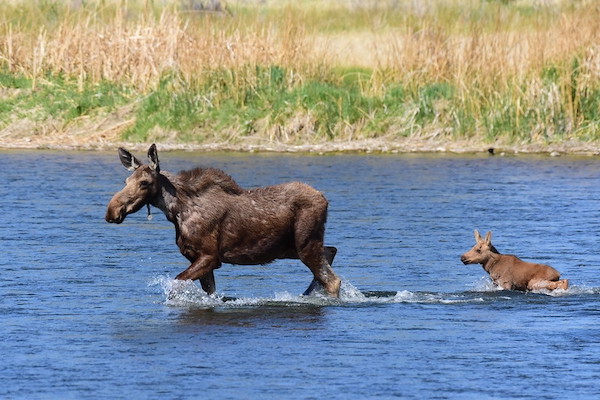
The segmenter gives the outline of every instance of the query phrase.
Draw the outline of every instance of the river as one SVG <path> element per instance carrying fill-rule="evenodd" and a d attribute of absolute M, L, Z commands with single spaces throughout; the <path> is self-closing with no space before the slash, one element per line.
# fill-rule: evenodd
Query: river
<path fill-rule="evenodd" d="M 188 266 L 174 243 L 174 228 L 156 208 L 148 222 L 145 209 L 128 217 L 122 225 L 107 224 L 103 219 L 108 201 L 128 175 L 114 152 L 1 151 L 0 266 L 0 355 L 0 398 L 11 399 L 188 399 L 322 399 L 517 399 L 598 398 L 600 391 L 600 258 L 598 254 L 600 231 L 600 160 L 591 157 L 408 155 L 305 155 L 159 152 L 162 169 L 174 172 L 199 165 L 222 168 L 246 188 L 297 180 L 308 183 L 325 193 L 330 203 L 325 243 L 339 248 L 333 267 L 343 280 L 340 300 L 300 295 L 312 280 L 309 270 L 296 260 L 282 260 L 266 266 L 224 266 L 216 272 L 217 296 L 205 296 L 196 283 L 174 286 L 174 277 Z M 480 265 L 462 265 L 460 255 L 473 247 L 473 230 L 493 231 L 493 242 L 500 252 L 555 266 L 571 284 L 570 290 L 553 293 L 519 293 L 495 289 Z"/>

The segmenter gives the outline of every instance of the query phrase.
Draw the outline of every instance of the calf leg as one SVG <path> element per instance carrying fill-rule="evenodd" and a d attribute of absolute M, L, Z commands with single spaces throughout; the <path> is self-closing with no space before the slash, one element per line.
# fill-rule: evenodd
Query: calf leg
<path fill-rule="evenodd" d="M 529 282 L 528 286 L 528 290 L 538 290 L 542 289 L 553 290 L 559 289 L 568 290 L 568 280 L 564 279 L 562 280 L 553 281 L 545 280 L 541 280 L 533 281 Z"/>
<path fill-rule="evenodd" d="M 556 288 L 558 289 L 567 290 L 569 286 L 569 282 L 567 279 L 563 279 L 555 282 L 557 286 Z"/>
<path fill-rule="evenodd" d="M 294 233 L 295 247 L 298 255 L 301 260 L 312 272 L 316 281 L 322 284 L 328 294 L 334 297 L 338 297 L 341 281 L 330 266 L 327 257 L 331 257 L 331 262 L 336 253 L 332 250 L 324 250 L 323 242 L 324 238 L 325 224 L 327 213 L 327 202 L 323 196 L 313 198 L 311 206 L 298 210 L 296 216 L 294 227 Z"/>
<path fill-rule="evenodd" d="M 567 279 L 563 279 L 563 280 L 552 281 L 548 282 L 548 284 L 547 289 L 552 290 L 558 289 L 567 290 L 569 285 Z"/>

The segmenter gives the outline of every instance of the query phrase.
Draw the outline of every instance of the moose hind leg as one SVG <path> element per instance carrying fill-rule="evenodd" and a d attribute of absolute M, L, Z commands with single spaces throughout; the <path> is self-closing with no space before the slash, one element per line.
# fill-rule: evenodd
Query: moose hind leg
<path fill-rule="evenodd" d="M 528 286 L 528 290 L 542 290 L 540 289 L 553 290 L 559 289 L 568 290 L 568 280 L 564 279 L 562 280 L 553 281 L 545 280 L 541 280 L 530 282 Z"/>
<path fill-rule="evenodd" d="M 557 287 L 557 289 L 567 290 L 569 287 L 569 280 L 567 279 L 564 279 L 556 281 Z"/>
<path fill-rule="evenodd" d="M 325 246 L 324 248 L 323 255 L 325 259 L 330 266 L 333 264 L 333 261 L 337 252 L 337 248 L 332 246 Z M 302 295 L 307 296 L 323 288 L 323 286 L 315 277 L 313 279 L 308 287 Z"/>
<path fill-rule="evenodd" d="M 565 290 L 569 289 L 568 288 L 569 284 L 567 279 L 563 279 L 563 280 L 552 281 L 548 283 L 547 289 L 552 290 L 560 289 Z"/>
<path fill-rule="evenodd" d="M 330 257 L 332 262 L 335 254 L 332 250 L 325 251 L 323 244 L 324 240 L 325 224 L 327 213 L 327 202 L 324 197 L 319 196 L 311 198 L 311 205 L 297 211 L 294 229 L 295 248 L 301 261 L 311 270 L 315 278 L 325 289 L 330 296 L 339 297 L 339 292 L 341 284 L 340 278 L 335 273 L 328 262 L 325 252 Z"/>
<path fill-rule="evenodd" d="M 315 243 L 306 247 L 299 252 L 300 259 L 310 269 L 314 276 L 314 280 L 313 281 L 305 293 L 309 293 L 317 287 L 314 287 L 318 284 L 322 285 L 326 292 L 333 297 L 339 297 L 339 292 L 341 284 L 340 278 L 336 275 L 322 251 L 320 250 L 321 246 L 317 243 Z"/>
<path fill-rule="evenodd" d="M 333 264 L 333 261 L 337 253 L 337 248 L 332 246 L 324 246 L 324 256 L 330 266 Z"/>

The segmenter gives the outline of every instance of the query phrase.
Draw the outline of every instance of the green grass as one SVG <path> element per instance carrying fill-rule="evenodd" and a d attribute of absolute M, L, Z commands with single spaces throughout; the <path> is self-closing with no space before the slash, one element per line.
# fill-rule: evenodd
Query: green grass
<path fill-rule="evenodd" d="M 17 118 L 25 118 L 35 121 L 42 122 L 49 119 L 59 120 L 66 124 L 80 117 L 87 116 L 114 111 L 117 107 L 127 104 L 130 100 L 131 93 L 128 89 L 110 82 L 102 82 L 98 83 L 86 82 L 81 88 L 77 81 L 67 79 L 61 76 L 46 75 L 34 88 L 33 79 L 4 71 L 0 71 L 0 87 L 12 94 L 4 96 L 0 102 L 0 120 L 6 123 Z"/>
<path fill-rule="evenodd" d="M 206 135 L 201 132 L 237 130 L 240 136 L 256 133 L 258 121 L 268 121 L 267 127 L 284 126 L 292 117 L 300 115 L 311 115 L 316 123 L 312 140 L 335 139 L 337 128 L 341 125 L 353 125 L 366 120 L 369 115 L 374 115 L 383 104 L 384 99 L 371 97 L 363 94 L 359 83 L 347 74 L 338 82 L 312 80 L 298 84 L 289 80 L 290 71 L 277 66 L 267 68 L 256 68 L 252 81 L 248 80 L 241 86 L 232 82 L 241 79 L 230 71 L 215 72 L 204 83 L 197 87 L 183 85 L 177 76 L 166 76 L 155 91 L 147 95 L 141 103 L 137 115 L 137 123 L 126 132 L 126 139 L 146 140 L 150 131 L 156 127 L 184 134 L 194 130 L 199 133 L 194 137 L 187 134 L 186 138 L 195 142 L 202 142 Z M 249 77 L 244 73 L 240 73 L 245 79 Z M 370 129 L 377 129 L 376 125 Z"/>

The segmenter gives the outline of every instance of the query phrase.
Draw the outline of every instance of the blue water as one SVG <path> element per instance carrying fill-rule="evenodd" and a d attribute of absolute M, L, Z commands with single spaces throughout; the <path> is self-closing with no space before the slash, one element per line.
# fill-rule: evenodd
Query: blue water
<path fill-rule="evenodd" d="M 299 296 L 312 280 L 308 269 L 295 260 L 283 260 L 267 266 L 224 266 L 216 272 L 217 296 L 206 297 L 196 285 L 174 283 L 173 277 L 188 266 L 175 244 L 173 227 L 158 210 L 149 222 L 144 210 L 127 218 L 121 226 L 104 222 L 105 206 L 129 173 L 119 164 L 117 153 L 0 151 L 0 271 L 0 383 L 0 399 L 196 399 L 322 399 L 404 398 L 409 399 L 589 399 L 600 397 L 600 184 L 600 160 L 595 158 L 526 156 L 508 157 L 402 155 L 342 155 L 332 156 L 159 153 L 162 168 L 173 172 L 199 165 L 222 168 L 246 188 L 294 180 L 307 182 L 325 193 L 331 203 L 325 242 L 340 249 L 333 266 L 344 281 L 340 300 Z M 556 267 L 573 287 L 557 294 L 497 291 L 479 265 L 463 266 L 458 257 L 474 244 L 473 229 L 494 231 L 493 242 L 499 251 Z"/>

